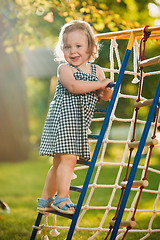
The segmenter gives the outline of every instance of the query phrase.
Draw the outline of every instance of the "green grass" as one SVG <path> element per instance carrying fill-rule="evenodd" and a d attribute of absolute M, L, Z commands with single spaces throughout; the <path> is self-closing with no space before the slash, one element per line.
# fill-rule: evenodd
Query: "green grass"
<path fill-rule="evenodd" d="M 6 202 L 10 208 L 10 214 L 6 215 L 0 214 L 0 240 L 26 240 L 30 239 L 31 232 L 38 212 L 36 211 L 37 205 L 36 199 L 41 196 L 41 194 L 44 184 L 46 175 L 51 165 L 50 159 L 46 157 L 39 157 L 36 153 L 31 156 L 29 161 L 17 163 L 0 163 L 0 199 Z M 88 210 L 80 223 L 80 226 L 85 227 L 97 227 L 101 221 L 104 214 L 104 210 Z M 107 205 L 111 195 L 112 189 L 102 189 L 100 188 L 95 190 L 91 200 L 90 205 L 105 206 Z M 118 167 L 103 167 L 100 173 L 98 180 L 98 184 L 114 184 L 115 178 L 117 175 Z M 136 228 L 146 229 L 148 228 L 148 224 L 152 215 L 151 213 L 136 213 Z M 141 208 L 153 209 L 153 205 L 156 195 L 157 194 L 143 193 L 139 206 Z M 148 188 L 157 190 L 160 179 L 158 174 L 150 173 L 148 175 L 148 179 L 150 183 Z M 79 231 L 74 234 L 73 240 L 77 240 L 81 239 L 86 240 L 95 232 L 85 231 Z M 87 170 L 82 170 L 80 171 L 76 171 L 77 179 L 73 180 L 72 185 L 82 185 Z M 144 236 L 144 233 L 128 233 L 125 239 L 130 240 L 139 239 Z M 156 169 L 160 169 L 158 157 L 159 153 L 156 153 L 149 166 Z M 65 226 L 70 224 L 70 220 L 61 217 L 57 217 L 57 225 Z M 160 228 L 160 214 L 156 214 L 152 228 L 156 229 Z M 109 228 L 109 221 L 113 218 L 115 211 L 110 211 L 106 220 L 103 227 Z M 68 231 L 59 229 L 60 235 L 55 239 L 60 240 L 64 240 Z M 117 190 L 116 194 L 113 200 L 112 206 L 117 206 L 120 194 L 120 190 Z M 158 233 L 152 233 L 148 239 L 160 239 L 160 232 Z M 107 232 L 102 232 L 94 239 L 100 240 L 105 238 Z M 79 195 L 78 193 L 71 193 L 71 199 L 76 203 Z M 135 192 L 132 192 L 128 200 L 127 206 L 129 207 Z M 95 168 L 91 181 L 92 183 L 97 169 Z M 49 218 L 49 225 L 52 225 L 52 215 Z M 156 209 L 160 209 L 160 201 L 156 208 Z M 41 239 L 42 235 L 37 235 L 37 239 Z M 86 198 L 87 197 L 91 189 L 88 189 Z M 54 239 L 51 235 L 49 239 Z M 138 172 L 136 176 L 141 175 Z M 109 156 L 112 158 L 113 154 Z"/>

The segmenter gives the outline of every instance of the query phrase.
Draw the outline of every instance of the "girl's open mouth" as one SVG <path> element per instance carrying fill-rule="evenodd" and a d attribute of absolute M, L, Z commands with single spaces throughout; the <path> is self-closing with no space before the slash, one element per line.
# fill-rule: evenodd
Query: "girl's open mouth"
<path fill-rule="evenodd" d="M 77 56 L 69 58 L 73 61 L 78 61 L 80 58 L 80 56 Z"/>

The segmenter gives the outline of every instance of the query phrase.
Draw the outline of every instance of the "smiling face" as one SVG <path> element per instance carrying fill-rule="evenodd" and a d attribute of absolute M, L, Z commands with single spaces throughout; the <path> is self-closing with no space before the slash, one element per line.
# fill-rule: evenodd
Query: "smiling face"
<path fill-rule="evenodd" d="M 63 44 L 62 48 L 65 60 L 70 64 L 75 66 L 80 67 L 87 64 L 88 59 L 89 61 L 88 44 L 88 39 L 86 34 L 81 30 L 75 30 L 64 34 L 63 39 Z"/>

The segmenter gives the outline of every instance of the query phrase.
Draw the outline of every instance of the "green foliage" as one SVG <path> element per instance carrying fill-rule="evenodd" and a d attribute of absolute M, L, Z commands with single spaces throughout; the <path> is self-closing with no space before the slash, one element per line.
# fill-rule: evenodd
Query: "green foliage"
<path fill-rule="evenodd" d="M 86 1 L 68 0 L 45 0 L 41 1 L 37 0 L 34 1 L 30 0 L 2 0 L 0 4 L 1 11 L 0 20 L 2 22 L 1 35 L 8 53 L 15 49 L 20 51 L 26 46 L 32 47 L 45 44 L 49 46 L 55 42 L 54 36 L 58 35 L 60 28 L 64 21 L 69 22 L 70 20 L 77 19 L 85 20 L 91 24 L 96 32 L 114 31 L 134 28 L 153 23 L 154 17 L 149 16 L 148 3 L 159 4 L 154 1 L 148 0 L 137 1 L 139 0 L 130 0 L 132 1 L 122 0 L 117 1 L 107 0 L 104 1 L 100 0 L 95 1 L 93 0 Z M 53 22 L 47 22 L 44 18 L 49 13 L 53 13 Z"/>
<path fill-rule="evenodd" d="M 64 22 L 64 20 L 55 13 L 54 13 L 56 20 L 56 24 L 52 24 L 44 20 L 43 17 L 50 11 L 51 11 L 53 6 L 52 1 L 38 1 L 40 0 L 33 1 L 29 0 L 25 1 L 19 0 L 14 1 L 2 1 L 0 4 L 1 9 L 0 20 L 3 26 L 2 33 L 3 33 L 1 37 L 6 47 L 6 52 L 10 52 L 14 50 L 21 51 L 27 46 L 31 48 L 41 45 L 49 46 L 53 46 L 56 40 L 55 35 L 58 35 L 59 29 Z M 40 7 L 44 9 L 44 13 L 41 15 L 36 14 L 36 10 Z"/>

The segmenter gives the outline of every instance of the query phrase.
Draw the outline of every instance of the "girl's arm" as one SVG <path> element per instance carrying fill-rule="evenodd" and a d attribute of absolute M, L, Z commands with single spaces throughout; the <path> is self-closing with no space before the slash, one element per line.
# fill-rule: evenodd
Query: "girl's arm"
<path fill-rule="evenodd" d="M 113 88 L 111 88 L 107 87 L 109 88 L 105 88 L 97 90 L 97 93 L 100 98 L 105 101 L 106 101 L 110 100 L 113 92 Z M 99 81 L 103 81 L 105 78 L 105 76 L 103 71 L 97 64 L 96 67 L 97 76 L 99 80 Z M 111 81 L 112 83 L 112 81 L 108 79 L 110 83 Z"/>
<path fill-rule="evenodd" d="M 89 81 L 77 80 L 74 78 L 72 70 L 70 66 L 66 64 L 63 64 L 59 66 L 58 71 L 58 77 L 63 86 L 70 92 L 76 94 L 83 94 L 100 89 L 105 89 L 109 82 L 112 82 L 108 79 L 101 79 L 101 81 Z"/>

